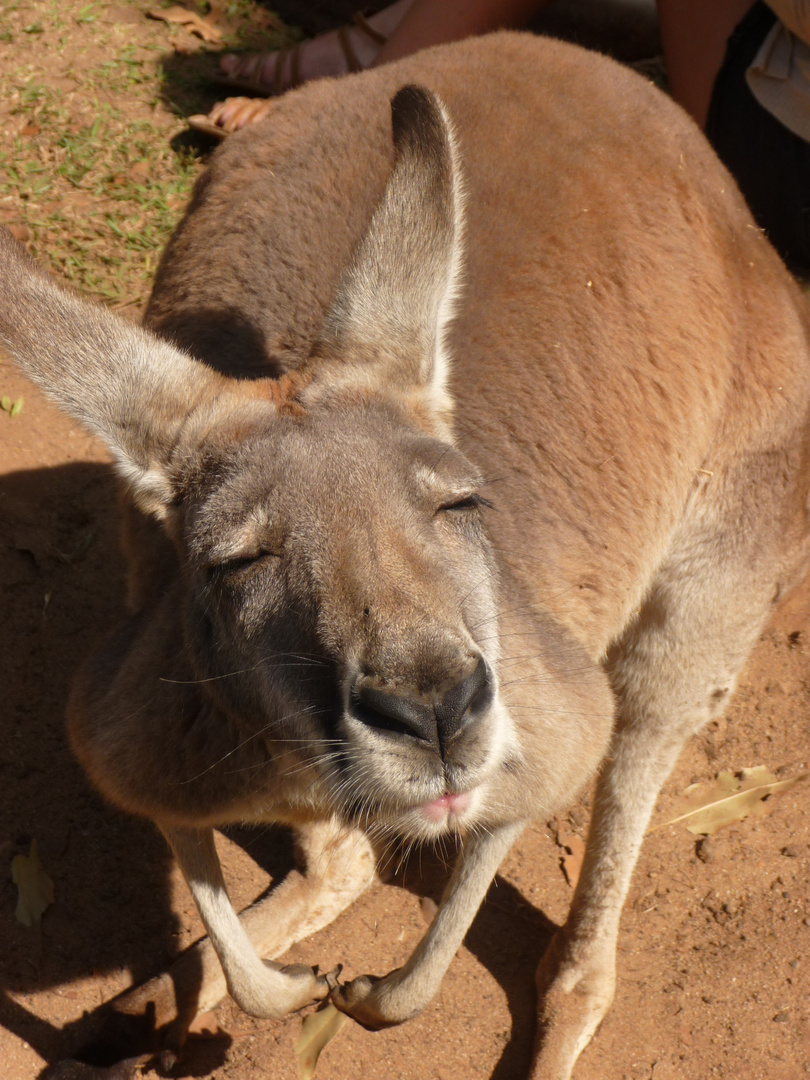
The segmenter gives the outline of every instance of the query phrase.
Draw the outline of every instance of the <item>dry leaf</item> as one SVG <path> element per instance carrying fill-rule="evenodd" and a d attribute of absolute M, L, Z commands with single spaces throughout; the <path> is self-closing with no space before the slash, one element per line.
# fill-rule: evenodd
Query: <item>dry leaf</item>
<path fill-rule="evenodd" d="M 766 810 L 765 799 L 774 793 L 787 790 L 810 775 L 806 772 L 780 782 L 764 765 L 748 769 L 743 769 L 739 776 L 724 770 L 712 784 L 693 784 L 683 792 L 685 799 L 677 815 L 657 828 L 683 821 L 690 832 L 702 835 L 712 835 L 724 826 L 741 821 L 749 816 L 762 816 Z"/>
<path fill-rule="evenodd" d="M 304 1020 L 301 1032 L 295 1050 L 298 1066 L 298 1080 L 310 1080 L 314 1075 L 319 1057 L 324 1048 L 341 1030 L 348 1018 L 345 1014 L 340 1012 L 334 1005 L 329 1004 L 313 1013 Z"/>
<path fill-rule="evenodd" d="M 18 889 L 18 900 L 15 913 L 17 920 L 28 928 L 38 923 L 47 907 L 54 902 L 54 887 L 52 879 L 43 870 L 37 851 L 37 843 L 34 838 L 31 843 L 30 855 L 16 855 L 11 864 L 11 876 Z"/>
<path fill-rule="evenodd" d="M 222 39 L 222 31 L 203 17 L 178 5 L 165 9 L 151 9 L 146 13 L 150 18 L 186 26 L 189 31 L 209 43 L 218 44 Z"/>

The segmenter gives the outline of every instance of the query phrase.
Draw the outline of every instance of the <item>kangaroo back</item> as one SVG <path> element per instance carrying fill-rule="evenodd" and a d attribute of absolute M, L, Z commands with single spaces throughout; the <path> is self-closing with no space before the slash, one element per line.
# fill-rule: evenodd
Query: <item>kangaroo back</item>
<path fill-rule="evenodd" d="M 458 315 L 448 329 L 449 382 L 461 447 L 499 487 L 499 513 L 491 523 L 499 550 L 534 603 L 552 607 L 599 657 L 646 591 L 696 481 L 712 469 L 718 453 L 770 448 L 801 424 L 807 397 L 806 328 L 799 292 L 748 213 L 734 183 L 684 112 L 634 74 L 605 58 L 549 40 L 507 33 L 425 53 L 356 78 L 314 83 L 278 102 L 268 122 L 220 148 L 159 268 L 146 322 L 218 367 L 246 372 L 289 371 L 303 363 L 321 326 L 343 267 L 365 231 L 391 168 L 389 99 L 407 81 L 425 84 L 444 101 L 458 140 L 465 200 Z"/>

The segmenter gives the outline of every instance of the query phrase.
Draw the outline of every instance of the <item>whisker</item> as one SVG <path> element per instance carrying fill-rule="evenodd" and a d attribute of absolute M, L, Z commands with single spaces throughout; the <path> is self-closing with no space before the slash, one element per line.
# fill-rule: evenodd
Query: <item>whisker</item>
<path fill-rule="evenodd" d="M 267 731 L 293 716 L 316 712 L 314 707 L 303 707 L 276 719 L 265 727 L 253 733 L 239 743 L 216 761 L 196 775 L 184 781 L 180 781 L 181 786 L 192 783 L 209 773 L 256 738 L 260 737 Z"/>
<path fill-rule="evenodd" d="M 230 678 L 246 674 L 250 674 L 266 664 L 276 655 L 281 656 L 294 654 L 270 654 L 249 667 L 212 676 L 193 679 L 173 679 L 166 677 L 159 677 L 160 682 L 178 685 L 198 685 Z M 284 664 L 274 663 L 273 669 L 300 667 L 328 666 L 326 664 L 303 658 L 297 658 L 300 662 L 295 664 L 289 663 Z"/>

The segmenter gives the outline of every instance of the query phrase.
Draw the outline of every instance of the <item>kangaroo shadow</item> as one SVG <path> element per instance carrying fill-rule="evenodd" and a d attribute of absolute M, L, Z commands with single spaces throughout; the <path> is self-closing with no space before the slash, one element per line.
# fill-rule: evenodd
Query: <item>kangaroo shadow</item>
<path fill-rule="evenodd" d="M 99 464 L 81 463 L 0 475 L 0 590 L 5 614 L 0 623 L 0 678 L 3 687 L 0 732 L 0 859 L 7 868 L 16 856 L 29 857 L 34 842 L 41 865 L 53 883 L 53 901 L 31 928 L 17 919 L 18 890 L 6 875 L 0 890 L 0 1025 L 32 1046 L 51 1065 L 97 1037 L 104 1008 L 64 1024 L 72 1000 L 113 998 L 124 970 L 135 985 L 165 968 L 178 952 L 178 921 L 172 912 L 169 893 L 170 855 L 166 844 L 152 824 L 116 811 L 93 792 L 69 750 L 63 720 L 71 676 L 98 636 L 123 616 L 124 568 L 118 540 L 117 488 L 110 468 Z M 292 864 L 291 843 L 276 834 L 249 841 L 275 881 L 284 876 Z M 53 992 L 54 1012 L 48 1016 L 41 994 Z M 143 1041 L 149 1025 L 146 1017 L 132 1034 Z"/>
<path fill-rule="evenodd" d="M 116 533 L 116 491 L 109 469 L 101 465 L 75 464 L 0 476 L 0 588 L 3 594 L 4 618 L 0 624 L 3 706 L 0 716 L 0 842 L 6 867 L 15 855 L 28 856 L 33 840 L 43 867 L 54 883 L 54 901 L 32 929 L 15 919 L 16 891 L 9 881 L 0 893 L 0 938 L 5 944 L 0 956 L 0 1021 L 49 1060 L 67 1048 L 59 1030 L 7 996 L 8 990 L 21 997 L 82 979 L 97 979 L 102 994 L 106 975 L 125 966 L 137 980 L 168 956 L 176 928 L 167 912 L 166 879 L 168 859 L 163 841 L 151 826 L 106 808 L 90 789 L 70 753 L 64 731 L 63 716 L 71 674 L 100 630 L 119 618 L 124 574 Z M 109 918 L 116 907 L 126 913 L 123 918 Z"/>
<path fill-rule="evenodd" d="M 536 967 L 558 927 L 540 910 L 532 905 L 513 884 L 497 875 L 465 938 L 464 944 L 505 992 L 512 1023 L 510 1036 L 489 1080 L 510 1080 L 528 1074 L 537 1018 L 535 976 Z M 438 901 L 449 879 L 453 853 L 443 850 L 441 857 L 433 848 L 425 848 L 395 876 L 394 882 L 416 895 Z"/>
<path fill-rule="evenodd" d="M 511 1035 L 489 1080 L 512 1080 L 517 1076 L 528 1076 L 537 1020 L 535 970 L 558 927 L 539 910 L 530 904 L 512 884 L 497 877 L 465 940 L 465 944 L 505 991 L 512 1022 Z"/>

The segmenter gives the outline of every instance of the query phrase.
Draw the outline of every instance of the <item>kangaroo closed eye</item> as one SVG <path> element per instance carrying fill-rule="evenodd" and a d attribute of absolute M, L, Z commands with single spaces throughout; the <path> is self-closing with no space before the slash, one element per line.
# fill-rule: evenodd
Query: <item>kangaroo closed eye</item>
<path fill-rule="evenodd" d="M 278 553 L 262 551 L 252 555 L 237 557 L 209 566 L 206 571 L 210 580 L 215 580 L 251 568 L 268 561 L 280 557 Z"/>
<path fill-rule="evenodd" d="M 494 504 L 476 492 L 450 501 L 440 507 L 441 510 L 471 510 L 483 507 L 494 509 Z"/>

